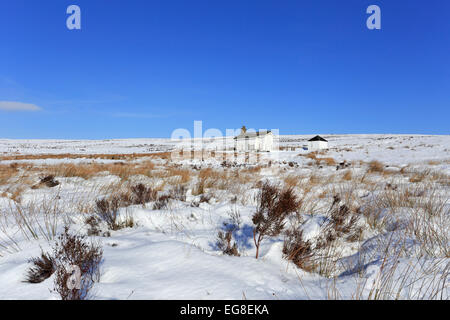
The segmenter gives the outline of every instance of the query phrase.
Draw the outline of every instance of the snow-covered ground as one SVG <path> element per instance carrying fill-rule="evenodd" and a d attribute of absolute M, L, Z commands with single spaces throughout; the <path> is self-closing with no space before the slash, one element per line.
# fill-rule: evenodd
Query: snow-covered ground
<path fill-rule="evenodd" d="M 42 250 L 50 252 L 57 236 L 67 224 L 73 234 L 88 234 L 87 218 L 95 216 L 97 200 L 119 194 L 140 183 L 158 192 L 158 197 L 169 193 L 181 184 L 185 187 L 183 199 L 171 198 L 165 206 L 157 209 L 154 198 L 143 205 L 134 204 L 121 207 L 119 221 L 131 216 L 135 225 L 113 231 L 100 221 L 101 233 L 88 238 L 103 247 L 103 260 L 100 266 L 100 280 L 94 284 L 90 294 L 91 299 L 380 299 L 449 299 L 450 239 L 450 136 L 392 135 L 323 135 L 329 142 L 329 150 L 312 156 L 306 150 L 282 151 L 261 154 L 258 163 L 249 165 L 235 164 L 225 165 L 217 159 L 175 161 L 142 157 L 128 161 L 90 158 L 0 160 L 0 299 L 59 299 L 59 295 L 53 291 L 55 274 L 40 283 L 32 284 L 24 281 L 31 264 L 28 260 L 38 256 Z M 286 220 L 284 229 L 302 233 L 302 239 L 309 242 L 314 255 L 307 267 L 297 266 L 283 254 L 283 245 L 287 236 L 284 231 L 279 235 L 265 238 L 261 246 L 259 259 L 255 258 L 252 215 L 256 212 L 261 180 L 293 187 L 296 195 L 303 202 Z M 176 144 L 168 139 L 125 139 L 96 141 L 21 140 L 0 140 L 0 158 L 16 155 L 78 154 L 83 155 L 149 153 L 171 151 Z M 103 171 L 84 178 L 75 173 L 56 175 L 57 186 L 49 187 L 39 183 L 51 166 L 102 163 L 106 165 L 129 166 L 138 165 L 144 161 L 152 161 L 155 165 L 136 175 L 119 176 Z M 333 232 L 334 239 L 321 246 L 333 226 L 332 203 L 338 194 L 341 205 L 347 206 L 356 218 L 352 231 Z M 230 230 L 241 256 L 227 256 L 216 246 L 218 232 Z M 280 146 L 301 148 L 311 136 L 280 136 Z M 2 172 L 13 166 L 14 174 L 2 179 Z"/>
<path fill-rule="evenodd" d="M 326 154 L 340 161 L 362 160 L 366 161 L 377 160 L 394 164 L 403 164 L 433 160 L 450 159 L 450 135 L 433 136 L 417 135 L 403 135 L 373 134 L 371 135 L 323 135 L 329 142 L 330 151 Z M 149 153 L 171 151 L 180 143 L 169 139 L 143 139 L 97 140 L 16 140 L 0 139 L 0 156 L 20 155 L 71 154 L 89 155 L 96 154 L 118 154 Z M 311 135 L 281 135 L 278 139 L 280 147 L 294 147 L 299 148 L 306 144 Z M 277 153 L 271 157 L 278 157 L 282 160 L 291 160 L 299 151 Z M 206 139 L 203 143 L 204 148 L 213 148 L 217 143 Z M 300 151 L 306 153 L 307 151 Z"/>
<path fill-rule="evenodd" d="M 72 153 L 79 154 L 110 154 L 137 153 L 166 151 L 173 143 L 168 139 L 153 139 L 129 139 L 107 140 L 18 140 L 0 139 L 0 154 L 58 154 Z"/>
<path fill-rule="evenodd" d="M 62 154 L 66 153 L 85 154 L 103 154 L 139 153 L 165 151 L 174 146 L 177 142 L 170 139 L 143 138 L 139 139 L 120 139 L 98 140 L 20 140 L 0 139 L 0 154 Z M 405 157 L 413 155 L 412 151 L 421 154 L 425 151 L 433 148 L 433 155 L 444 152 L 448 152 L 450 135 L 401 135 L 379 134 L 372 134 L 368 135 L 321 135 L 330 142 L 330 148 L 337 151 L 362 153 L 369 152 L 384 151 L 384 148 L 391 150 L 403 151 Z M 281 135 L 279 138 L 280 146 L 292 146 L 296 147 L 304 145 L 313 135 Z M 204 139 L 203 144 L 207 145 L 213 143 Z M 390 146 L 395 149 L 389 149 Z"/>

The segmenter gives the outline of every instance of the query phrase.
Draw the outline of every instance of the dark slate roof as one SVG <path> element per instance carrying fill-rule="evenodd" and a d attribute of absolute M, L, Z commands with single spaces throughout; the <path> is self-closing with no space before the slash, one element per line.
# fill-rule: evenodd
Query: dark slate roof
<path fill-rule="evenodd" d="M 272 132 L 270 131 L 262 131 L 260 132 L 250 132 L 242 133 L 235 137 L 234 139 L 255 138 L 253 137 L 260 136 L 264 136 Z"/>
<path fill-rule="evenodd" d="M 323 138 L 318 135 L 309 140 L 307 141 L 321 141 L 328 142 L 327 140 Z"/>

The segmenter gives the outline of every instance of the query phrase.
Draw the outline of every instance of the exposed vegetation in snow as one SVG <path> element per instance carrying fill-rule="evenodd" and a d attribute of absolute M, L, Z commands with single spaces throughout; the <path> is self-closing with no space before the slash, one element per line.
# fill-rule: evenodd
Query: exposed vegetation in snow
<path fill-rule="evenodd" d="M 450 136 L 372 135 L 324 136 L 330 144 L 330 150 L 312 153 L 304 150 L 261 153 L 256 163 L 239 162 L 210 155 L 196 161 L 171 159 L 172 142 L 164 139 L 143 139 L 100 141 L 26 141 L 0 140 L 0 298 L 43 299 L 289 299 L 449 299 L 450 245 Z M 83 292 L 63 290 L 69 260 L 83 269 Z M 281 147 L 301 147 L 308 136 L 282 136 Z"/>

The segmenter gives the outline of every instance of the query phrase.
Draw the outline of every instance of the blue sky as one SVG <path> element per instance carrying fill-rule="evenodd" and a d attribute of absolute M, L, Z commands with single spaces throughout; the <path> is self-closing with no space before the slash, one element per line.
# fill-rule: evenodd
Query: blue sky
<path fill-rule="evenodd" d="M 450 134 L 450 2 L 445 0 L 347 1 L 310 0 L 306 1 L 226 0 L 141 1 L 135 0 L 2 0 L 0 4 L 0 138 L 44 138 L 89 139 L 145 137 L 169 137 L 175 128 L 193 129 L 193 120 L 203 120 L 203 128 L 239 128 L 244 124 L 249 128 L 279 129 L 281 134 L 348 133 L 399 133 Z M 66 8 L 73 3 L 81 7 L 82 30 L 67 30 L 66 25 Z M 366 25 L 366 8 L 373 3 L 381 7 L 382 30 L 367 30 Z"/>

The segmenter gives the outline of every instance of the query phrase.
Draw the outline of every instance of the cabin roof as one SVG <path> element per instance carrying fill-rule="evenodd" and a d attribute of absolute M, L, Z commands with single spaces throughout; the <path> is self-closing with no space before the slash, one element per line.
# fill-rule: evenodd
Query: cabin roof
<path fill-rule="evenodd" d="M 309 140 L 307 141 L 321 141 L 328 142 L 327 140 L 323 138 L 318 135 Z"/>
<path fill-rule="evenodd" d="M 271 131 L 262 131 L 260 132 L 250 132 L 242 133 L 235 137 L 234 139 L 244 139 L 258 137 L 262 137 L 269 134 L 272 134 Z"/>

